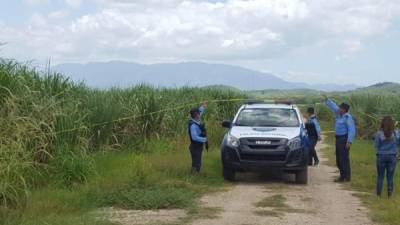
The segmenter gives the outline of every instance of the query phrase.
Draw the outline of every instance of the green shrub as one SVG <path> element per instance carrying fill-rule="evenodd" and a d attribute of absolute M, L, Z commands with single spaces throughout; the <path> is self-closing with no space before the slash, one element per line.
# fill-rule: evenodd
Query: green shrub
<path fill-rule="evenodd" d="M 89 176 L 93 175 L 95 171 L 94 162 L 93 158 L 84 152 L 77 152 L 63 148 L 65 150 L 55 155 L 55 158 L 50 165 L 51 169 L 51 174 L 53 172 L 54 182 L 58 183 L 64 186 L 70 187 L 76 185 L 87 182 Z"/>

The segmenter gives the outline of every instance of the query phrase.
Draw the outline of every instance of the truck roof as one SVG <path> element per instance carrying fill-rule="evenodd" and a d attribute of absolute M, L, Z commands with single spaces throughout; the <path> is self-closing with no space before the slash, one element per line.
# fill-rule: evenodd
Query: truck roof
<path fill-rule="evenodd" d="M 281 104 L 247 104 L 243 106 L 247 109 L 257 109 L 268 108 L 285 109 L 292 109 L 297 107 L 295 105 Z"/>

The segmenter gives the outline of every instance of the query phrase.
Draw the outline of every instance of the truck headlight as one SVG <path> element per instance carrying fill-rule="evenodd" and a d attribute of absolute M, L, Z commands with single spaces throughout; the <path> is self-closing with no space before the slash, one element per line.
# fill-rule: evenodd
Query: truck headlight
<path fill-rule="evenodd" d="M 228 146 L 235 147 L 235 148 L 240 146 L 240 142 L 239 139 L 230 134 L 228 134 L 227 138 L 227 142 Z"/>
<path fill-rule="evenodd" d="M 290 150 L 295 150 L 301 148 L 301 146 L 302 142 L 300 137 L 295 137 L 297 138 L 294 138 L 290 140 L 289 139 L 288 146 Z"/>

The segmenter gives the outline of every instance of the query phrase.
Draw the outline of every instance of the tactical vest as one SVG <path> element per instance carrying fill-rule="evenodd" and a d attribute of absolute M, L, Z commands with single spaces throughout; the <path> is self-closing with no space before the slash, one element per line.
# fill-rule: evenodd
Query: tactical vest
<path fill-rule="evenodd" d="M 198 125 L 200 124 L 196 123 L 192 120 L 191 119 L 188 123 L 188 132 L 190 140 L 192 145 L 196 145 L 202 147 L 204 143 L 200 142 L 198 142 L 192 139 L 191 129 L 190 129 L 192 125 L 198 126 L 201 131 L 200 137 L 207 137 L 206 132 L 206 130 L 204 124 Z"/>
<path fill-rule="evenodd" d="M 309 137 L 313 137 L 316 138 L 314 137 L 318 138 L 318 134 L 315 124 L 312 122 L 310 121 L 306 123 L 305 126 Z"/>

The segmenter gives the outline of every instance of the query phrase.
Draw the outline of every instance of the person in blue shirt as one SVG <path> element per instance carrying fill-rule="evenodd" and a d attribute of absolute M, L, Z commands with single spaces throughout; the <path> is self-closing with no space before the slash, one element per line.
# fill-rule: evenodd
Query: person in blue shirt
<path fill-rule="evenodd" d="M 381 198 L 384 177 L 386 171 L 387 181 L 387 192 L 389 199 L 392 195 L 393 191 L 393 179 L 396 166 L 397 162 L 398 148 L 399 143 L 400 145 L 400 136 L 398 131 L 395 131 L 395 120 L 391 117 L 384 117 L 379 130 L 376 134 L 375 140 L 376 156 L 377 156 L 376 163 L 378 176 L 377 177 L 377 195 Z"/>
<path fill-rule="evenodd" d="M 206 108 L 207 102 L 205 102 L 198 108 L 194 108 L 190 110 L 191 119 L 188 124 L 188 132 L 190 140 L 190 144 L 189 149 L 191 154 L 192 162 L 192 170 L 191 168 L 192 173 L 197 174 L 200 172 L 202 161 L 202 151 L 205 144 L 208 149 L 208 142 L 205 131 L 204 127 L 201 123 L 201 118 Z"/>
<path fill-rule="evenodd" d="M 309 116 L 308 120 L 306 124 L 306 128 L 309 141 L 310 150 L 309 155 L 309 165 L 312 166 L 314 160 L 314 164 L 316 167 L 319 163 L 319 159 L 317 154 L 316 149 L 317 142 L 321 140 L 321 128 L 319 123 L 315 114 L 315 108 L 311 107 L 307 109 L 307 111 Z"/>
<path fill-rule="evenodd" d="M 326 105 L 335 113 L 336 117 L 335 127 L 336 145 L 336 160 L 337 166 L 340 172 L 340 177 L 335 180 L 335 182 L 349 182 L 351 179 L 350 154 L 350 150 L 356 136 L 356 129 L 355 122 L 353 118 L 349 113 L 350 105 L 343 103 L 339 106 L 334 102 L 330 99 L 326 98 Z"/>

